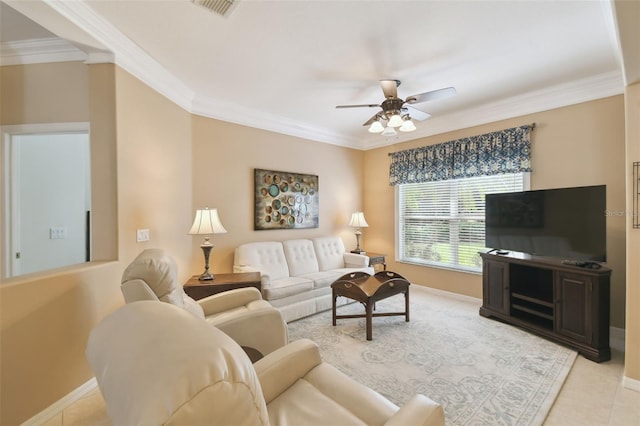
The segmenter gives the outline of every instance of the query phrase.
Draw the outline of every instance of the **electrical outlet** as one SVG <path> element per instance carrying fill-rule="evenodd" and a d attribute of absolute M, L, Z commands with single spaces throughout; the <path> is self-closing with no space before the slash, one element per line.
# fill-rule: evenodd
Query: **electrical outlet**
<path fill-rule="evenodd" d="M 150 233 L 149 229 L 138 229 L 137 232 L 136 237 L 136 241 L 138 242 L 142 242 L 149 241 L 150 239 Z"/>
<path fill-rule="evenodd" d="M 66 228 L 62 227 L 51 227 L 50 230 L 50 239 L 54 240 L 55 239 L 66 239 Z"/>

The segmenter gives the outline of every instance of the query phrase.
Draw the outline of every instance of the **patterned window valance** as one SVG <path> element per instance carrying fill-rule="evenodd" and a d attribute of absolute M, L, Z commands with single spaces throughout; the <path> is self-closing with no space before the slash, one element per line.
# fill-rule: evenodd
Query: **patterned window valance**
<path fill-rule="evenodd" d="M 395 185 L 481 176 L 507 173 L 530 172 L 530 152 L 531 148 L 530 133 L 535 125 L 526 125 L 518 127 L 433 145 L 391 153 L 390 178 L 390 185 Z"/>

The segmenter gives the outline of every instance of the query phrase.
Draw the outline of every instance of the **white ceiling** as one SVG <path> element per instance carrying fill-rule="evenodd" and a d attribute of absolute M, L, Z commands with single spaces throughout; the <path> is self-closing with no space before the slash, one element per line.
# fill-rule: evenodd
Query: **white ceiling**
<path fill-rule="evenodd" d="M 622 93 L 624 88 L 622 58 L 612 6 L 608 1 L 490 1 L 290 0 L 241 0 L 225 18 L 187 0 L 117 0 L 101 1 L 5 0 L 8 4 L 84 51 L 106 49 L 114 53 L 115 62 L 193 113 L 333 144 L 368 149 L 451 130 Z M 400 79 L 399 98 L 453 85 L 458 91 L 456 97 L 414 105 L 433 116 L 416 124 L 418 131 L 390 138 L 369 134 L 363 125 L 379 108 L 335 109 L 338 104 L 380 104 L 383 99 L 379 79 Z M 14 40 L 3 17 L 2 42 Z"/>

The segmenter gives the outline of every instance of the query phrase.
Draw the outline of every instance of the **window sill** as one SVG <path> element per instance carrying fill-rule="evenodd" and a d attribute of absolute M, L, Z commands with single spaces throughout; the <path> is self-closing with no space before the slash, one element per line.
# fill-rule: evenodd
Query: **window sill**
<path fill-rule="evenodd" d="M 396 260 L 397 263 L 407 264 L 410 265 L 431 268 L 440 269 L 449 271 L 454 272 L 465 273 L 475 275 L 482 275 L 482 270 L 480 267 L 477 269 L 468 268 L 442 265 L 443 264 L 431 263 L 413 262 L 406 260 Z"/>

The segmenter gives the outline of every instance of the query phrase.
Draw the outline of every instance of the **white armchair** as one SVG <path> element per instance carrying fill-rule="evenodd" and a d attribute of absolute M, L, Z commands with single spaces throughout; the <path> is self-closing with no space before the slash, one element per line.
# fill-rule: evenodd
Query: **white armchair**
<path fill-rule="evenodd" d="M 425 396 L 417 395 L 401 408 L 371 389 L 355 381 L 320 359 L 318 347 L 308 339 L 298 340 L 275 351 L 253 364 L 236 343 L 223 333 L 173 305 L 143 301 L 125 305 L 107 317 L 91 331 L 86 354 L 106 404 L 107 412 L 114 424 L 215 425 L 278 425 L 284 426 L 343 425 L 444 426 L 444 414 L 441 406 Z"/>
<path fill-rule="evenodd" d="M 147 249 L 138 255 L 123 273 L 121 290 L 127 303 L 144 300 L 161 301 L 181 307 L 223 331 L 235 340 L 249 355 L 254 361 L 288 343 L 288 329 L 280 312 L 261 297 L 260 292 L 255 288 L 245 288 L 228 291 L 195 301 L 185 293 L 177 278 L 177 266 L 173 258 L 161 249 Z"/>

